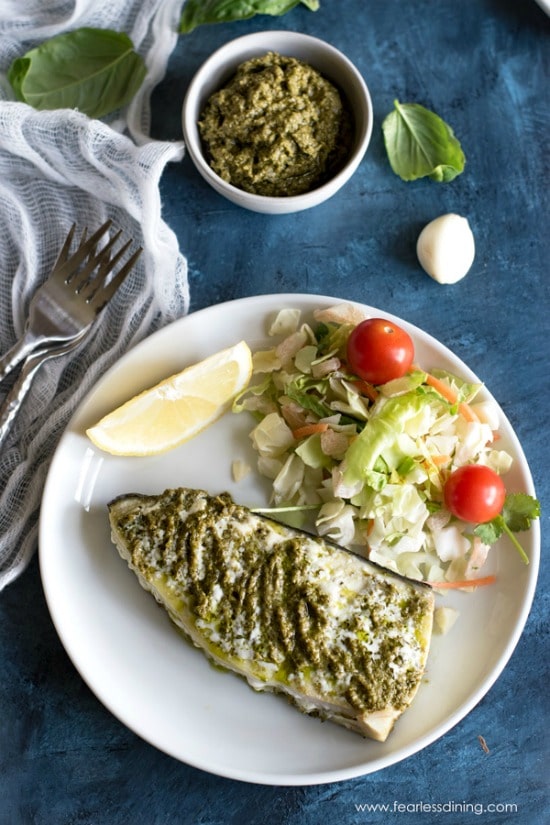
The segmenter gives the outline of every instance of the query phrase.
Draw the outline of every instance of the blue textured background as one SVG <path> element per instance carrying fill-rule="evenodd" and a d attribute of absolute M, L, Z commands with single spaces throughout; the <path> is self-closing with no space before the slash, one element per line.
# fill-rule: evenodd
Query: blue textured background
<path fill-rule="evenodd" d="M 320 36 L 342 49 L 361 71 L 371 91 L 376 121 L 371 145 L 361 167 L 345 189 L 326 204 L 298 215 L 271 217 L 245 212 L 223 200 L 204 184 L 188 158 L 168 168 L 161 183 L 164 217 L 177 234 L 189 264 L 192 311 L 221 301 L 261 293 L 294 291 L 330 294 L 369 303 L 417 324 L 451 348 L 477 372 L 500 402 L 522 442 L 542 504 L 543 555 L 537 595 L 523 635 L 501 678 L 466 719 L 427 749 L 377 774 L 337 784 L 300 788 L 262 787 L 219 778 L 179 763 L 138 739 L 103 708 L 75 671 L 59 641 L 46 608 L 36 562 L 0 596 L 0 825 L 130 825 L 260 825 L 269 820 L 280 825 L 362 824 L 391 822 L 463 824 L 480 821 L 541 825 L 550 821 L 548 723 L 548 612 L 547 531 L 550 502 L 548 474 L 549 328 L 549 239 L 548 188 L 549 20 L 532 0 L 321 0 L 321 10 L 314 14 L 302 8 L 282 18 L 259 17 L 243 23 L 205 27 L 180 38 L 166 77 L 154 97 L 153 132 L 156 137 L 180 139 L 180 105 L 191 75 L 215 48 L 238 35 L 266 28 L 289 28 Z M 451 123 L 468 155 L 464 174 L 446 186 L 427 181 L 405 184 L 390 171 L 379 127 L 395 99 L 424 103 Z M 415 242 L 422 225 L 449 210 L 468 217 L 477 241 L 477 261 L 466 279 L 453 287 L 440 287 L 424 274 L 415 260 Z M 434 813 L 360 810 L 363 804 L 394 804 L 440 803 L 456 810 Z M 459 811 L 461 804 L 513 804 L 517 812 Z M 483 734 L 491 751 L 486 755 L 477 739 Z"/>

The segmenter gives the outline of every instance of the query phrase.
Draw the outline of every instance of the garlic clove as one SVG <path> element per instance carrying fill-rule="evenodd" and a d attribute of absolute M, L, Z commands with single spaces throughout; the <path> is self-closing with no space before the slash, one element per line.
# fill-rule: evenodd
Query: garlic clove
<path fill-rule="evenodd" d="M 473 263 L 475 255 L 475 244 L 474 237 L 467 219 L 456 214 L 450 212 L 435 219 L 426 225 L 418 237 L 417 246 L 417 257 L 422 267 L 433 279 L 442 284 L 452 284 L 462 279 L 469 271 Z"/>

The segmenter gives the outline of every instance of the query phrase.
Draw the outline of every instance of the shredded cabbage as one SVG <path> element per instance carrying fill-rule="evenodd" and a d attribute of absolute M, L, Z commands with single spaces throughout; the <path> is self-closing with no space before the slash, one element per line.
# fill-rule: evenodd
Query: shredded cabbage
<path fill-rule="evenodd" d="M 345 358 L 347 339 L 354 325 L 327 311 L 315 326 L 302 323 L 299 311 L 284 310 L 273 322 L 270 333 L 280 338 L 275 346 L 254 356 L 253 381 L 234 403 L 234 412 L 249 411 L 258 420 L 250 435 L 258 457 L 258 471 L 273 482 L 271 507 L 291 510 L 295 519 L 296 509 L 317 507 L 315 525 L 318 533 L 364 554 L 374 561 L 407 576 L 427 581 L 454 581 L 477 577 L 490 549 L 474 536 L 472 526 L 455 519 L 444 507 L 443 488 L 447 474 L 466 463 L 486 464 L 501 475 L 509 470 L 513 459 L 506 451 L 494 448 L 494 432 L 498 426 L 498 408 L 487 400 L 473 401 L 482 387 L 440 370 L 432 372 L 452 389 L 458 401 L 452 405 L 426 382 L 427 374 L 417 367 L 404 377 L 377 388 L 376 397 L 362 394 L 361 383 L 348 369 Z M 461 412 L 460 403 L 468 402 L 479 420 L 468 420 Z"/>

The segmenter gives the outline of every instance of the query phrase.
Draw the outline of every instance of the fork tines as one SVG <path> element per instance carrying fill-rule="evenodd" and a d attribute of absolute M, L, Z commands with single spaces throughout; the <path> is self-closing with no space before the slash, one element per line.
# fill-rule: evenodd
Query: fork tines
<path fill-rule="evenodd" d="M 73 224 L 54 267 L 55 276 L 67 283 L 75 283 L 75 291 L 97 312 L 102 309 L 119 287 L 142 253 L 142 247 L 138 248 L 119 271 L 107 282 L 108 276 L 132 244 L 132 240 L 127 241 L 111 258 L 111 252 L 122 234 L 121 230 L 117 231 L 100 250 L 95 249 L 98 243 L 112 225 L 112 220 L 108 219 L 99 229 L 86 239 L 87 229 L 84 229 L 79 246 L 73 254 L 69 254 L 76 226 Z"/>
<path fill-rule="evenodd" d="M 85 300 L 98 312 L 105 306 L 116 291 L 120 286 L 142 253 L 142 247 L 138 248 L 112 278 L 108 283 L 105 283 L 106 274 L 111 271 L 114 264 L 128 248 L 132 241 L 128 241 L 122 248 L 112 259 L 108 259 L 103 262 L 97 276 L 86 285 L 86 289 Z"/>

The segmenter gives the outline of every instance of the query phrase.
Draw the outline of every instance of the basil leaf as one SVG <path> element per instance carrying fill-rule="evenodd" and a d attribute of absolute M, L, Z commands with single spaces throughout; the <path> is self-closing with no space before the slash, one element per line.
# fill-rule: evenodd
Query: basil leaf
<path fill-rule="evenodd" d="M 308 7 L 311 11 L 316 11 L 319 7 L 319 0 L 187 0 L 181 16 L 179 31 L 187 34 L 199 25 L 215 23 L 224 23 L 247 19 L 259 14 L 278 16 L 283 15 L 301 3 Z"/>
<path fill-rule="evenodd" d="M 395 110 L 388 114 L 383 122 L 382 127 L 387 154 L 393 171 L 404 180 L 409 181 L 428 176 L 438 182 L 449 182 L 463 171 L 465 163 L 465 157 L 460 144 L 449 125 L 433 112 L 418 104 L 401 104 L 395 99 Z"/>
<path fill-rule="evenodd" d="M 54 37 L 13 61 L 8 72 L 8 78 L 18 99 L 40 110 L 63 108 L 77 109 L 91 117 L 99 118 L 129 102 L 142 84 L 146 74 L 146 69 L 142 58 L 134 51 L 132 42 L 126 34 L 104 29 L 83 27 Z"/>

